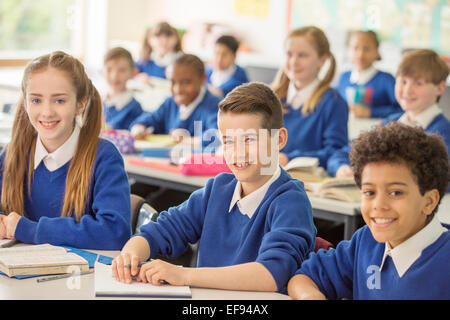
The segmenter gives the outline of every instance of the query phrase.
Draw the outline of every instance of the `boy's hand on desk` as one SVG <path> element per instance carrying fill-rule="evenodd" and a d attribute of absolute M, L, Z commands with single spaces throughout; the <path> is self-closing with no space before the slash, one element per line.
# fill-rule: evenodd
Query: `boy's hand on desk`
<path fill-rule="evenodd" d="M 10 212 L 7 216 L 2 218 L 3 220 L 3 224 L 5 227 L 6 231 L 6 235 L 5 237 L 9 239 L 14 239 L 14 236 L 17 225 L 22 216 L 21 216 L 15 212 Z"/>
<path fill-rule="evenodd" d="M 136 255 L 128 253 L 122 253 L 118 256 L 112 261 L 112 270 L 114 278 L 118 281 L 128 283 L 132 283 L 132 277 L 138 275 L 139 269 L 138 265 L 139 263 L 139 257 Z M 131 268 L 127 266 L 131 264 Z"/>
<path fill-rule="evenodd" d="M 160 285 L 165 282 L 171 285 L 180 286 L 188 285 L 188 274 L 189 268 L 180 267 L 164 261 L 157 259 L 143 265 L 141 267 L 137 280 L 146 283 L 150 283 L 154 285 Z"/>
<path fill-rule="evenodd" d="M 354 176 L 354 172 L 353 171 L 349 165 L 344 165 L 340 167 L 339 168 L 336 173 L 336 177 L 352 177 Z"/>
<path fill-rule="evenodd" d="M 149 136 L 149 132 L 146 131 L 146 126 L 142 124 L 135 124 L 131 129 L 130 134 L 136 139 L 144 139 L 148 134 Z"/>
<path fill-rule="evenodd" d="M 357 118 L 370 118 L 371 114 L 371 112 L 370 108 L 360 104 L 356 104 L 349 107 L 350 108 L 350 112 Z"/>

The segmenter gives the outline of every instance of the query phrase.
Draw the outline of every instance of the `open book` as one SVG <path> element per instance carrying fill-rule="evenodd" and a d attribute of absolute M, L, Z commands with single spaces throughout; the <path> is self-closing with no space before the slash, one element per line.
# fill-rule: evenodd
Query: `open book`
<path fill-rule="evenodd" d="M 0 249 L 0 271 L 4 273 L 10 277 L 24 275 L 41 275 L 67 273 L 74 272 L 73 268 L 77 268 L 76 271 L 80 272 L 89 270 L 88 261 L 76 254 L 67 252 L 65 248 L 44 244 L 42 245 L 34 245 Z"/>
<path fill-rule="evenodd" d="M 300 180 L 304 182 L 317 182 L 321 181 L 328 176 L 325 170 L 321 167 L 319 167 L 319 162 L 318 158 L 312 157 L 298 157 L 289 161 L 284 168 L 293 178 Z"/>
<path fill-rule="evenodd" d="M 94 267 L 95 277 L 95 296 L 114 297 L 172 297 L 191 298 L 192 296 L 191 291 L 189 286 L 181 286 L 163 285 L 157 286 L 147 283 L 137 282 L 135 281 L 130 284 L 122 283 L 116 280 L 113 276 L 111 266 L 96 262 Z"/>
<path fill-rule="evenodd" d="M 361 197 L 361 193 L 355 182 L 353 177 L 345 177 L 343 178 L 326 178 L 319 182 L 311 182 L 305 183 L 305 190 L 314 196 L 325 198 L 330 198 L 350 202 L 360 202 Z"/>

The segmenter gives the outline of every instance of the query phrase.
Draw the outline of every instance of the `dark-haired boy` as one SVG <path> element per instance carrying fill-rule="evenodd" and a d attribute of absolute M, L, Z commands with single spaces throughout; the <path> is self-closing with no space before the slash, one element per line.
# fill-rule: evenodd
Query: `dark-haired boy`
<path fill-rule="evenodd" d="M 450 289 L 448 273 L 450 269 L 450 232 L 439 221 L 435 213 L 448 185 L 449 177 L 449 167 L 447 151 L 441 137 L 435 134 L 428 135 L 421 129 L 394 122 L 385 126 L 381 126 L 362 134 L 355 140 L 350 156 L 356 182 L 362 192 L 361 212 L 366 225 L 357 231 L 350 241 L 342 241 L 335 250 L 326 251 L 321 250 L 304 262 L 288 285 L 289 295 L 296 299 L 421 299 L 450 299 Z"/>
<path fill-rule="evenodd" d="M 208 89 L 215 94 L 223 97 L 225 96 L 236 87 L 249 81 L 245 69 L 235 63 L 237 51 L 239 46 L 238 40 L 234 37 L 230 35 L 223 35 L 216 40 L 214 49 L 214 53 L 212 62 L 212 66 L 206 69 Z"/>
<path fill-rule="evenodd" d="M 113 273 L 117 280 L 131 283 L 131 276 L 136 275 L 138 280 L 158 285 L 161 279 L 173 285 L 185 285 L 235 290 L 268 291 L 286 292 L 286 283 L 313 249 L 316 232 L 313 222 L 311 206 L 301 182 L 290 177 L 278 164 L 279 150 L 286 144 L 287 132 L 283 125 L 283 119 L 281 103 L 269 87 L 260 83 L 251 83 L 237 87 L 219 104 L 218 125 L 223 144 L 225 160 L 234 174 L 224 173 L 209 180 L 204 188 L 196 191 L 183 204 L 162 212 L 157 220 L 141 227 L 141 233 L 129 240 L 113 263 Z M 181 268 L 160 260 L 156 260 L 143 265 L 138 271 L 138 263 L 159 254 L 166 256 L 175 257 L 184 252 L 188 244 L 199 241 L 197 268 Z M 131 263 L 131 269 L 123 266 Z"/>

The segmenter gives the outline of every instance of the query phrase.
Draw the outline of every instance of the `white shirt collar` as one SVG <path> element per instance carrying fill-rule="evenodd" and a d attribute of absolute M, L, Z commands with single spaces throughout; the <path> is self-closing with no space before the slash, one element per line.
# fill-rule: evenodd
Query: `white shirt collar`
<path fill-rule="evenodd" d="M 236 69 L 236 65 L 232 64 L 230 67 L 224 70 L 214 70 L 211 75 L 210 80 L 211 80 L 211 84 L 215 87 L 219 87 L 224 83 L 235 73 Z"/>
<path fill-rule="evenodd" d="M 291 106 L 294 110 L 298 110 L 306 101 L 312 94 L 314 91 L 319 82 L 319 79 L 315 79 L 314 81 L 305 87 L 300 90 L 297 90 L 293 82 L 294 81 L 290 81 L 288 88 L 287 97 L 287 101 L 286 99 L 287 104 Z"/>
<path fill-rule="evenodd" d="M 185 106 L 186 105 L 181 105 L 179 106 L 180 120 L 186 120 L 200 103 L 203 99 L 206 93 L 206 87 L 202 86 L 197 96 L 189 105 Z"/>
<path fill-rule="evenodd" d="M 363 85 L 365 84 L 373 78 L 378 71 L 373 65 L 367 69 L 360 72 L 356 70 L 352 70 L 350 77 L 350 82 L 359 85 Z"/>
<path fill-rule="evenodd" d="M 279 165 L 275 172 L 269 180 L 262 186 L 253 192 L 243 198 L 241 198 L 242 185 L 239 181 L 237 182 L 232 199 L 231 200 L 228 213 L 229 211 L 230 213 L 236 203 L 237 203 L 239 209 L 242 214 L 247 215 L 250 219 L 258 207 L 259 206 L 272 183 L 278 179 L 281 174 L 281 170 Z"/>
<path fill-rule="evenodd" d="M 179 56 L 183 54 L 181 51 L 177 52 L 175 52 L 171 51 L 167 53 L 162 57 L 158 55 L 155 51 L 152 51 L 151 56 L 150 54 L 150 59 L 154 61 L 155 64 L 161 67 L 166 67 L 173 63 Z"/>
<path fill-rule="evenodd" d="M 396 269 L 400 277 L 402 277 L 416 260 L 420 257 L 423 250 L 437 240 L 447 229 L 442 226 L 436 214 L 431 221 L 422 229 L 418 232 L 394 248 L 392 249 L 388 242 L 385 243 L 385 250 L 380 268 L 380 273 L 388 255 L 390 255 L 394 263 Z"/>
<path fill-rule="evenodd" d="M 122 110 L 133 98 L 133 95 L 131 91 L 128 90 L 115 96 L 109 99 L 107 96 L 104 100 L 104 103 L 106 107 L 110 107 L 114 106 L 118 111 Z"/>
<path fill-rule="evenodd" d="M 75 152 L 80 132 L 80 127 L 77 125 L 75 125 L 73 132 L 69 138 L 58 149 L 51 153 L 48 152 L 43 145 L 39 136 L 37 138 L 34 160 L 34 170 L 38 167 L 41 161 L 43 160 L 46 167 L 51 172 L 56 170 L 61 167 L 70 160 L 73 156 Z"/>
<path fill-rule="evenodd" d="M 437 116 L 442 113 L 442 111 L 437 104 L 435 104 L 423 111 L 419 114 L 413 118 L 406 112 L 400 117 L 398 121 L 404 124 L 412 126 L 418 126 L 422 128 L 422 129 L 426 129 L 431 123 L 434 119 Z"/>

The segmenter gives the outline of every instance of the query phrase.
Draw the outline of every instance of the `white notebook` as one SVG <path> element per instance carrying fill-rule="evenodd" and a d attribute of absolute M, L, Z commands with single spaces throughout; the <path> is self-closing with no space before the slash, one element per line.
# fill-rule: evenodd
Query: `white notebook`
<path fill-rule="evenodd" d="M 189 286 L 177 286 L 165 285 L 157 286 L 147 283 L 137 282 L 135 281 L 130 284 L 122 283 L 116 280 L 113 276 L 111 266 L 96 262 L 94 267 L 95 281 L 95 295 L 99 297 L 171 297 L 192 298 L 191 290 Z"/>

